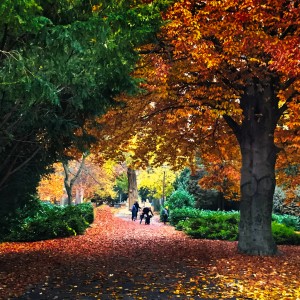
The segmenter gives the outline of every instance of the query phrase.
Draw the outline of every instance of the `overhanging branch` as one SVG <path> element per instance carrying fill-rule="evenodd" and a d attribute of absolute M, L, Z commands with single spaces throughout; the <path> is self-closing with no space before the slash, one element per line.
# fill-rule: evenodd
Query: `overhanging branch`
<path fill-rule="evenodd" d="M 233 118 L 228 115 L 223 115 L 224 120 L 225 120 L 228 125 L 232 130 L 236 137 L 239 142 L 241 142 L 241 133 L 240 126 L 238 124 Z"/>

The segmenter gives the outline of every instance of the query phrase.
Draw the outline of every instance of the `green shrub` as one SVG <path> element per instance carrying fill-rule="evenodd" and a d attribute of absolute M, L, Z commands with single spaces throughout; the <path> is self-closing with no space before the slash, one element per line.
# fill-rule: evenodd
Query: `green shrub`
<path fill-rule="evenodd" d="M 178 208 L 190 207 L 194 207 L 195 202 L 194 199 L 194 198 L 189 192 L 182 188 L 180 188 L 171 194 L 170 198 L 169 196 L 166 206 L 167 204 L 170 210 Z"/>
<path fill-rule="evenodd" d="M 186 209 L 178 209 L 171 212 L 172 216 L 172 222 L 174 223 L 177 230 L 183 230 L 185 233 L 194 238 L 209 239 L 214 239 L 234 241 L 238 239 L 238 234 L 239 212 L 210 211 L 190 209 L 184 208 Z M 274 238 L 277 244 L 284 244 L 299 245 L 300 235 L 296 233 L 292 227 L 287 227 L 286 225 L 273 222 L 272 225 L 272 230 Z M 284 218 L 280 218 L 280 221 L 287 220 Z"/>
<path fill-rule="evenodd" d="M 201 214 L 203 211 L 193 208 L 189 207 L 184 207 L 186 208 L 176 208 L 172 210 L 170 210 L 169 218 L 170 224 L 174 225 L 175 226 L 179 221 L 188 219 L 189 218 L 196 218 L 201 216 Z"/>
<path fill-rule="evenodd" d="M 294 228 L 294 230 L 299 231 L 300 231 L 300 219 L 299 217 L 285 214 L 282 215 L 278 214 L 272 214 L 272 220 L 277 222 L 278 223 L 286 225 L 288 227 Z"/>
<path fill-rule="evenodd" d="M 0 240 L 5 241 L 32 241 L 50 239 L 54 238 L 67 237 L 79 234 L 83 234 L 88 226 L 93 222 L 94 218 L 93 208 L 91 204 L 81 204 L 74 206 L 69 206 L 63 207 L 55 205 L 44 203 L 33 197 L 32 201 L 25 205 L 22 210 L 17 210 L 14 216 L 7 221 L 8 229 L 6 235 L 1 237 Z"/>
<path fill-rule="evenodd" d="M 179 231 L 183 230 L 186 225 L 187 221 L 188 220 L 181 220 L 175 225 L 175 229 L 177 230 L 181 230 Z"/>
<path fill-rule="evenodd" d="M 89 224 L 86 222 L 84 218 L 73 217 L 73 218 L 68 219 L 67 223 L 68 227 L 72 229 L 74 231 L 74 235 L 80 234 L 79 235 L 84 233 L 86 228 L 87 228 Z"/>
<path fill-rule="evenodd" d="M 89 203 L 82 203 L 84 204 L 80 204 L 80 206 L 81 214 L 88 224 L 92 224 L 94 221 L 94 211 L 93 206 Z"/>
<path fill-rule="evenodd" d="M 189 229 L 189 228 L 184 231 L 190 236 L 194 238 L 201 239 L 206 239 L 208 235 L 208 229 L 206 228 L 201 227 L 196 230 Z"/>
<path fill-rule="evenodd" d="M 201 210 L 194 208 L 190 208 L 186 207 L 188 208 L 175 209 L 170 212 L 170 223 L 175 226 L 176 226 L 179 221 L 188 219 L 193 218 L 203 218 L 207 217 L 210 218 L 215 219 L 216 222 L 220 222 L 223 220 L 231 224 L 238 224 L 239 220 L 239 212 L 235 211 L 228 212 L 222 211 Z"/>
<path fill-rule="evenodd" d="M 215 215 L 211 214 L 211 215 L 202 216 L 201 218 L 193 219 L 189 219 L 185 221 L 181 221 L 180 225 L 185 232 L 189 235 L 195 238 L 217 239 L 224 240 L 228 240 L 232 241 L 237 240 L 238 234 L 238 215 L 235 219 L 232 215 L 224 216 L 223 214 Z M 233 219 L 235 224 L 233 226 Z"/>
<path fill-rule="evenodd" d="M 272 232 L 276 243 L 279 244 L 296 245 L 300 245 L 300 234 L 298 234 L 293 230 L 294 229 L 286 226 L 287 225 L 276 223 L 278 222 L 272 222 Z"/>

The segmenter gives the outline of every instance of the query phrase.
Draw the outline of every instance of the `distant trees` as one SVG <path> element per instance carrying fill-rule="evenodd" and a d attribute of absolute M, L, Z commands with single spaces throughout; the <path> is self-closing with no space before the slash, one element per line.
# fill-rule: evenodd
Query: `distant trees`
<path fill-rule="evenodd" d="M 176 178 L 176 173 L 167 166 L 159 167 L 154 168 L 148 167 L 147 169 L 139 171 L 138 177 L 139 189 L 147 189 L 149 198 L 162 199 L 164 195 L 165 198 L 171 195 L 174 190 L 173 184 Z"/>

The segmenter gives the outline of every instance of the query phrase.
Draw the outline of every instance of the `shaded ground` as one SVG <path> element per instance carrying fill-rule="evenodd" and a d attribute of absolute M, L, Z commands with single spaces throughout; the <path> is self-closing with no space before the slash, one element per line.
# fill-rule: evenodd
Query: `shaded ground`
<path fill-rule="evenodd" d="M 129 212 L 104 206 L 97 209 L 95 222 L 85 235 L 71 238 L 30 243 L 0 243 L 0 299 L 104 299 L 242 299 L 300 299 L 299 279 L 300 267 L 300 247 L 289 246 L 280 246 L 281 255 L 275 257 L 254 257 L 239 255 L 236 250 L 236 243 L 206 240 L 192 240 L 181 232 L 175 231 L 173 227 L 160 223 L 156 215 L 150 225 L 139 224 L 139 221 L 132 222 Z"/>

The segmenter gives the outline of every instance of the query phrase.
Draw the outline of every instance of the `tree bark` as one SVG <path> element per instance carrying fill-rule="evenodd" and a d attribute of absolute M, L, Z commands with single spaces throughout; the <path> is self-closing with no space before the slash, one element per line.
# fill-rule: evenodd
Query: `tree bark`
<path fill-rule="evenodd" d="M 241 192 L 240 215 L 238 250 L 243 253 L 253 255 L 273 255 L 277 253 L 277 248 L 272 235 L 271 224 L 273 197 L 276 183 L 275 176 L 275 168 L 276 158 L 278 150 L 274 143 L 274 133 L 279 116 L 278 103 L 274 93 L 274 85 L 270 82 L 253 81 L 253 84 L 248 87 L 241 99 L 241 105 L 244 114 L 244 118 L 241 125 L 233 124 L 231 118 L 224 118 L 233 130 L 239 142 L 242 156 L 241 182 L 240 187 Z"/>
<path fill-rule="evenodd" d="M 77 188 L 76 191 L 76 195 L 75 204 L 79 204 L 83 203 L 84 190 L 82 186 L 81 186 Z"/>
<path fill-rule="evenodd" d="M 275 186 L 275 173 L 276 149 L 274 144 L 267 141 L 267 137 L 264 136 L 258 137 L 258 132 L 253 142 L 250 138 L 245 138 L 241 147 L 242 155 L 241 186 L 240 220 L 239 229 L 239 239 L 238 248 L 240 252 L 255 255 L 272 255 L 276 254 L 277 249 L 272 236 L 271 223 L 273 197 Z"/>
<path fill-rule="evenodd" d="M 137 186 L 136 173 L 134 169 L 128 168 L 127 172 L 128 180 L 128 199 L 129 209 L 131 208 L 135 201 L 138 201 L 138 193 Z"/>
<path fill-rule="evenodd" d="M 68 162 L 69 161 L 65 161 L 62 163 L 63 165 L 65 176 L 64 181 L 64 185 L 67 193 L 68 199 L 67 201 L 68 205 L 72 205 L 73 198 L 72 195 L 72 191 L 73 187 L 81 172 L 84 166 L 85 160 L 88 154 L 83 154 L 81 162 L 79 167 L 75 175 L 73 175 L 73 178 L 70 178 L 71 173 L 69 169 Z"/>

